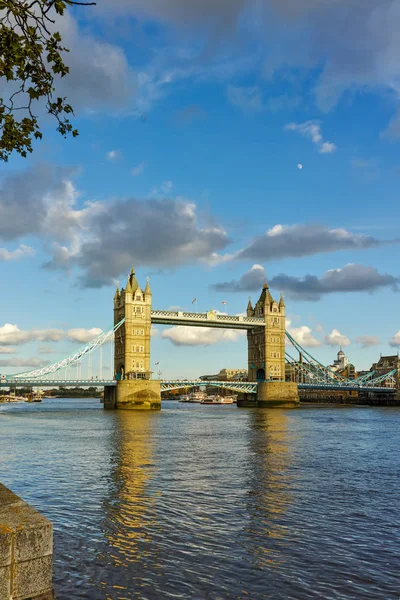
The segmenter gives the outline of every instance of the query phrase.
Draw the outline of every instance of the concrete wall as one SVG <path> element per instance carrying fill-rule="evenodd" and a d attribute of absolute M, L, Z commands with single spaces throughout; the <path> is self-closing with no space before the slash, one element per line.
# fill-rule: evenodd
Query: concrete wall
<path fill-rule="evenodd" d="M 123 380 L 118 382 L 117 387 L 117 397 L 116 408 L 120 409 L 141 410 L 161 410 L 161 390 L 160 381 L 154 380 Z"/>
<path fill-rule="evenodd" d="M 52 524 L 38 512 L 5 487 L 0 484 L 0 600 L 50 600 L 54 598 L 52 587 L 52 571 L 53 533 Z"/>
<path fill-rule="evenodd" d="M 289 382 L 263 382 L 258 384 L 257 395 L 257 407 L 282 408 L 293 408 L 298 407 L 300 403 L 297 384 Z"/>

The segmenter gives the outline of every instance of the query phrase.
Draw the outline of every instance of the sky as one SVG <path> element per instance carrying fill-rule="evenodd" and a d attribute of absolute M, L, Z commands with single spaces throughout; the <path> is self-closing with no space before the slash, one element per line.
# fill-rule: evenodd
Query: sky
<path fill-rule="evenodd" d="M 396 354 L 400 346 L 399 296 L 400 70 L 400 0 L 211 0 L 98 0 L 96 6 L 76 7 L 54 23 L 70 52 L 64 56 L 71 74 L 57 83 L 57 94 L 66 96 L 74 109 L 79 137 L 64 140 L 55 130 L 55 123 L 37 107 L 42 119 L 43 139 L 34 143 L 34 152 L 26 159 L 13 155 L 0 169 L 0 373 L 20 372 L 61 359 L 112 326 L 115 284 L 123 285 L 133 264 L 142 287 L 150 276 L 154 308 L 243 313 L 250 296 L 255 303 L 266 279 L 274 296 L 284 293 L 290 333 L 324 364 L 332 364 L 341 345 L 357 369 L 368 369 L 381 355 Z M 247 366 L 246 338 L 241 332 L 197 329 L 180 329 L 157 326 L 152 335 L 152 366 L 165 377 L 189 377 Z"/>

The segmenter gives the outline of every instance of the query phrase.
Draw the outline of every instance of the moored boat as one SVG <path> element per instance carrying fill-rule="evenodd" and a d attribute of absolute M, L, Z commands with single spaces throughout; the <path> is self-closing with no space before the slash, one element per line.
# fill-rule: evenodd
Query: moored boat
<path fill-rule="evenodd" d="M 189 394 L 184 395 L 180 397 L 179 402 L 192 403 L 200 403 L 207 398 L 207 394 L 204 392 L 198 391 L 196 392 L 192 392 Z"/>
<path fill-rule="evenodd" d="M 0 396 L 0 402 L 13 403 L 23 402 L 26 401 L 26 398 L 22 396 L 17 396 L 14 394 L 10 394 L 6 395 Z"/>
<path fill-rule="evenodd" d="M 232 396 L 224 396 L 216 395 L 214 396 L 209 396 L 205 399 L 201 401 L 201 404 L 208 405 L 223 405 L 232 404 L 237 400 Z"/>

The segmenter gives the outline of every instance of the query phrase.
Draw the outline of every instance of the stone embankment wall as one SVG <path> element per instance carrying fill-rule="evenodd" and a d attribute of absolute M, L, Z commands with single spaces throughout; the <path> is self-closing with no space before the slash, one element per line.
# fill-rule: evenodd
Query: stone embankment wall
<path fill-rule="evenodd" d="M 54 600 L 52 587 L 53 529 L 51 523 L 37 511 L 27 504 L 7 488 L 0 484 L 0 600 Z"/>
<path fill-rule="evenodd" d="M 371 406 L 400 406 L 400 394 L 394 392 L 389 394 L 385 393 L 363 391 L 363 392 L 354 391 L 314 390 L 299 390 L 299 394 L 301 403 L 330 404 L 358 405 Z"/>

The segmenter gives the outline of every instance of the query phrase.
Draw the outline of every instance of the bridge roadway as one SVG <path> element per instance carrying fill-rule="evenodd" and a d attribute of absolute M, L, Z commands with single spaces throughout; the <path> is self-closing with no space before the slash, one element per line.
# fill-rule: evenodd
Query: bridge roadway
<path fill-rule="evenodd" d="M 240 315 L 233 316 L 220 314 L 213 310 L 206 313 L 194 313 L 175 311 L 151 310 L 151 322 L 154 324 L 171 325 L 175 325 L 212 327 L 223 328 L 248 330 L 257 327 L 265 327 L 265 319 L 257 317 L 248 317 Z"/>
<path fill-rule="evenodd" d="M 61 386 L 72 387 L 93 387 L 116 386 L 117 380 L 92 379 L 88 380 L 76 380 L 68 379 L 64 380 L 44 379 L 20 379 L 15 380 L 9 379 L 1 381 L 0 389 L 11 386 L 24 387 L 57 387 Z M 240 393 L 256 393 L 258 382 L 222 381 L 184 380 L 163 380 L 161 383 L 161 391 L 170 391 L 187 387 L 208 386 L 216 387 L 226 389 Z M 396 393 L 396 389 L 385 387 L 375 387 L 359 384 L 352 385 L 339 383 L 334 385 L 328 384 L 310 384 L 300 383 L 298 385 L 299 389 L 309 389 L 355 391 L 368 391 L 386 393 Z"/>

